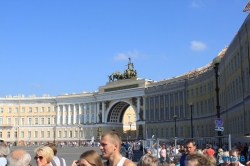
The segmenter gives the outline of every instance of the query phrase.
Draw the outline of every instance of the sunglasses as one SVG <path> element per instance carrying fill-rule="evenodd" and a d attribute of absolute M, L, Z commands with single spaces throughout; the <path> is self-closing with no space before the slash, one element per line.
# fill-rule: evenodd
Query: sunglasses
<path fill-rule="evenodd" d="M 37 156 L 39 157 L 35 156 L 34 159 L 37 160 L 37 159 L 42 160 L 43 158 L 43 156 Z"/>
<path fill-rule="evenodd" d="M 238 159 L 234 156 L 230 156 L 231 163 L 232 162 L 236 162 L 237 160 Z"/>
<path fill-rule="evenodd" d="M 230 161 L 230 160 L 229 156 L 224 156 L 224 161 Z"/>

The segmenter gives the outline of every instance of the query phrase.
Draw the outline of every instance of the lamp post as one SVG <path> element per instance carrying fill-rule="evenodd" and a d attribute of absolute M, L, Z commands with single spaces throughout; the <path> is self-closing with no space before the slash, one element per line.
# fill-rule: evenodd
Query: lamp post
<path fill-rule="evenodd" d="M 177 115 L 174 115 L 173 117 L 175 121 L 175 138 L 176 136 L 176 123 Z"/>
<path fill-rule="evenodd" d="M 54 133 L 54 143 L 55 145 L 56 137 L 56 127 L 55 125 L 53 129 Z"/>
<path fill-rule="evenodd" d="M 216 85 L 215 92 L 216 90 L 216 104 L 217 114 L 217 118 L 220 118 L 220 112 L 219 97 L 219 91 L 218 82 L 219 72 L 218 72 L 220 61 L 221 63 L 221 58 L 218 56 L 214 58 L 213 61 L 214 69 L 215 73 Z M 218 131 L 219 141 L 219 147 L 221 147 L 221 140 L 220 135 L 221 137 L 221 131 Z"/>
<path fill-rule="evenodd" d="M 129 138 L 131 135 L 131 128 L 132 122 L 128 122 L 128 123 L 130 126 L 130 131 Z"/>
<path fill-rule="evenodd" d="M 175 121 L 175 155 L 176 153 L 177 140 L 176 135 L 177 137 L 176 130 L 176 123 L 177 115 L 174 115 L 173 117 Z"/>
<path fill-rule="evenodd" d="M 81 126 L 82 125 L 78 124 L 78 129 L 79 127 L 78 134 L 78 139 L 79 137 L 78 143 L 79 148 L 80 146 L 80 130 Z"/>
<path fill-rule="evenodd" d="M 189 103 L 191 111 L 191 137 L 193 140 L 193 117 L 192 113 L 193 109 L 192 111 L 193 105 L 192 101 L 191 103 Z"/>

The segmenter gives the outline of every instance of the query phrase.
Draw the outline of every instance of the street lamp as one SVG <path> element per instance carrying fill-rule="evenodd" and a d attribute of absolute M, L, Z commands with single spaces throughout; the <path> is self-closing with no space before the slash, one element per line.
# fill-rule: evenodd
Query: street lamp
<path fill-rule="evenodd" d="M 219 73 L 218 71 L 219 67 L 218 67 L 221 61 L 221 58 L 218 56 L 214 58 L 213 61 L 214 69 L 215 73 L 216 85 L 215 92 L 216 90 L 216 102 L 217 100 L 216 104 L 217 114 L 217 118 L 220 118 L 220 112 L 219 97 L 219 92 L 218 81 Z M 219 147 L 221 147 L 221 140 L 220 135 L 221 137 L 221 131 L 218 131 L 219 141 Z"/>
<path fill-rule="evenodd" d="M 56 127 L 55 125 L 53 129 L 54 133 L 54 145 L 56 141 Z"/>
<path fill-rule="evenodd" d="M 82 125 L 78 124 L 79 130 L 78 131 L 79 143 L 78 144 L 80 148 L 80 130 L 81 126 Z"/>
<path fill-rule="evenodd" d="M 173 117 L 175 121 L 175 138 L 176 136 L 176 123 L 177 115 L 174 115 Z"/>
<path fill-rule="evenodd" d="M 175 150 L 174 148 L 175 152 L 176 155 L 177 151 L 176 153 L 177 144 L 177 140 L 176 135 L 177 137 L 176 130 L 176 123 L 177 115 L 174 115 L 173 117 L 175 121 Z"/>
<path fill-rule="evenodd" d="M 192 113 L 193 109 L 192 111 L 193 105 L 193 103 L 191 102 L 188 104 L 190 105 L 191 113 L 191 137 L 193 140 L 193 117 Z"/>
<path fill-rule="evenodd" d="M 128 123 L 130 126 L 130 131 L 129 138 L 131 135 L 131 128 L 132 122 L 128 122 Z"/>

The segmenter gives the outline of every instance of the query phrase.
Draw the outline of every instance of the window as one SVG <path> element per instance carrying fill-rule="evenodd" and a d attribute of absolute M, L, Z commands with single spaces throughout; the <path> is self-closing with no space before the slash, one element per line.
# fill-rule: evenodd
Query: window
<path fill-rule="evenodd" d="M 21 138 L 24 138 L 24 131 L 21 131 Z"/>
<path fill-rule="evenodd" d="M 23 106 L 22 111 L 23 114 L 25 112 L 25 108 Z"/>
<path fill-rule="evenodd" d="M 15 130 L 14 134 L 14 138 L 17 138 L 17 132 Z"/>
<path fill-rule="evenodd" d="M 50 138 L 50 131 L 47 131 L 47 138 Z"/>
<path fill-rule="evenodd" d="M 54 116 L 53 120 L 54 118 L 53 122 L 55 123 L 52 124 L 56 124 L 57 122 L 57 120 L 55 116 Z"/>
<path fill-rule="evenodd" d="M 44 107 L 42 107 L 41 110 L 41 112 L 44 112 Z"/>
<path fill-rule="evenodd" d="M 54 107 L 54 112 L 56 112 L 57 111 L 57 107 L 55 105 Z"/>
<path fill-rule="evenodd" d="M 37 113 L 38 111 L 38 107 L 35 107 L 35 111 L 33 112 Z"/>
<path fill-rule="evenodd" d="M 7 122 L 9 124 L 11 124 L 11 117 L 8 117 Z"/>
<path fill-rule="evenodd" d="M 28 118 L 28 125 L 31 125 L 32 123 L 32 118 Z"/>
<path fill-rule="evenodd" d="M 48 107 L 47 112 L 50 112 L 50 107 Z"/>
<path fill-rule="evenodd" d="M 69 134 L 69 138 L 72 138 L 72 131 L 70 131 Z"/>
<path fill-rule="evenodd" d="M 38 118 L 35 118 L 35 125 L 38 125 Z"/>
<path fill-rule="evenodd" d="M 129 114 L 128 117 L 128 122 L 131 122 L 131 119 Z"/>
<path fill-rule="evenodd" d="M 200 88 L 200 95 L 202 95 L 202 85 Z"/>
<path fill-rule="evenodd" d="M 3 113 L 3 108 L 0 108 L 0 113 Z"/>
<path fill-rule="evenodd" d="M 189 90 L 187 90 L 187 98 L 189 98 Z"/>
<path fill-rule="evenodd" d="M 10 131 L 8 131 L 7 134 L 7 138 L 10 138 Z"/>
<path fill-rule="evenodd" d="M 11 113 L 12 112 L 12 108 L 9 108 L 8 111 L 8 113 Z"/>
<path fill-rule="evenodd" d="M 194 96 L 194 90 L 192 88 L 191 93 L 193 99 Z"/>
<path fill-rule="evenodd" d="M 38 132 L 36 130 L 34 133 L 34 138 L 37 138 L 38 136 Z"/>
<path fill-rule="evenodd" d="M 29 107 L 29 113 L 33 112 L 32 111 L 32 107 Z"/>
<path fill-rule="evenodd" d="M 196 88 L 196 97 L 198 97 L 198 88 Z"/>
<path fill-rule="evenodd" d="M 50 117 L 47 117 L 47 124 L 51 124 L 50 121 Z"/>
<path fill-rule="evenodd" d="M 24 125 L 24 118 L 21 118 L 21 125 Z"/>
<path fill-rule="evenodd" d="M 3 123 L 3 117 L 0 117 L 0 125 L 4 124 Z M 1 137 L 0 136 L 0 138 L 1 138 Z"/>
<path fill-rule="evenodd" d="M 15 113 L 18 113 L 18 108 L 15 108 Z"/>
<path fill-rule="evenodd" d="M 41 121 L 41 125 L 44 125 L 44 118 L 42 116 Z"/>
<path fill-rule="evenodd" d="M 62 134 L 61 136 L 61 131 L 58 131 L 58 138 L 61 138 Z"/>
<path fill-rule="evenodd" d="M 75 129 L 75 134 L 74 135 L 76 139 L 78 137 L 78 133 Z"/>
<path fill-rule="evenodd" d="M 31 135 L 31 131 L 28 131 L 28 137 L 30 140 Z"/>
<path fill-rule="evenodd" d="M 14 125 L 18 125 L 18 118 L 16 116 L 14 119 Z"/>
<path fill-rule="evenodd" d="M 44 131 L 41 131 L 41 138 L 44 138 Z"/>
<path fill-rule="evenodd" d="M 64 131 L 64 138 L 68 137 L 67 136 L 67 131 Z"/>

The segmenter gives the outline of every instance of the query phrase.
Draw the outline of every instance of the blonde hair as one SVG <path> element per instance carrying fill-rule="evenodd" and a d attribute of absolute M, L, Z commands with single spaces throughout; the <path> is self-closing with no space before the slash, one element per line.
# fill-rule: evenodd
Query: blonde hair
<path fill-rule="evenodd" d="M 103 164 L 102 160 L 100 156 L 97 152 L 93 150 L 88 150 L 90 151 L 87 151 L 81 154 L 80 159 L 81 161 L 81 159 L 85 159 L 86 161 L 92 165 L 97 166 L 103 166 Z"/>
<path fill-rule="evenodd" d="M 143 155 L 137 165 L 138 166 L 157 166 L 158 159 L 150 155 L 144 155 L 144 157 Z"/>
<path fill-rule="evenodd" d="M 41 153 L 43 157 L 45 157 L 48 162 L 52 162 L 50 161 L 52 160 L 54 156 L 54 152 L 53 151 L 50 147 L 46 146 L 41 146 L 36 149 L 35 150 L 35 154 Z"/>

